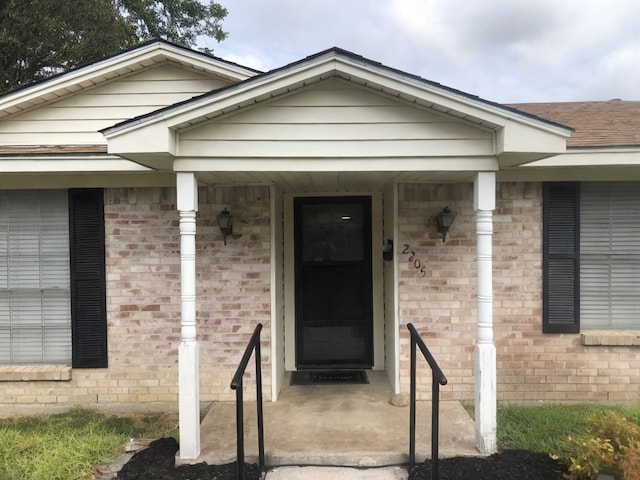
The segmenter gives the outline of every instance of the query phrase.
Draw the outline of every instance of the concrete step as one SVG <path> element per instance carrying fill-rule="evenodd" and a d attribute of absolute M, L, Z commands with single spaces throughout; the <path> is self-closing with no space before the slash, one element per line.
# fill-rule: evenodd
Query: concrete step
<path fill-rule="evenodd" d="M 265 480 L 408 480 L 408 471 L 404 468 L 398 467 L 362 468 L 319 466 L 306 466 L 302 467 L 290 466 L 284 466 L 275 468 L 266 474 Z"/>
<path fill-rule="evenodd" d="M 408 463 L 410 407 L 391 404 L 392 394 L 390 384 L 384 371 L 368 371 L 369 385 L 338 385 L 284 386 L 277 401 L 264 403 L 264 424 L 266 464 L 271 466 L 284 465 L 320 465 L 365 466 L 395 465 Z M 202 423 L 202 453 L 195 463 L 223 464 L 236 461 L 236 447 L 235 403 L 214 403 Z M 476 455 L 474 422 L 458 401 L 440 401 L 439 453 L 441 457 L 463 455 Z M 431 451 L 431 402 L 418 402 L 416 429 L 416 459 L 429 458 Z M 256 407 L 254 402 L 245 402 L 245 462 L 257 463 Z"/>

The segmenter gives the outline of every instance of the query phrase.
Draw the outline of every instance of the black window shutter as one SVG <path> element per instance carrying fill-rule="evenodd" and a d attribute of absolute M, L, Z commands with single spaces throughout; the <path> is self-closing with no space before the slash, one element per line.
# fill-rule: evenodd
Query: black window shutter
<path fill-rule="evenodd" d="M 543 189 L 543 333 L 580 333 L 579 314 L 579 183 L 571 182 L 545 183 Z"/>
<path fill-rule="evenodd" d="M 107 348 L 106 298 L 105 263 L 104 197 L 102 189 L 70 189 L 69 194 L 70 232 L 70 254 L 72 333 L 72 367 L 77 368 L 104 368 L 108 367 Z"/>

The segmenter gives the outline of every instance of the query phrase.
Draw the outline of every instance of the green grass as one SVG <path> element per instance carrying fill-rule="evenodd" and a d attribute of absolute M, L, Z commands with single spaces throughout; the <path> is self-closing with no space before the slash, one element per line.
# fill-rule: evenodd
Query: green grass
<path fill-rule="evenodd" d="M 498 446 L 501 449 L 509 448 L 524 449 L 548 453 L 563 454 L 566 447 L 565 442 L 567 436 L 576 437 L 583 433 L 587 427 L 589 418 L 592 414 L 606 410 L 613 410 L 634 423 L 640 424 L 640 404 L 634 404 L 626 406 L 607 406 L 596 404 L 575 404 L 565 405 L 553 404 L 555 405 L 533 406 L 507 405 L 499 407 L 497 420 Z"/>
<path fill-rule="evenodd" d="M 97 466 L 113 460 L 127 440 L 132 437 L 153 439 L 170 436 L 177 437 L 176 416 L 157 415 L 118 416 L 102 414 L 87 410 L 77 409 L 63 414 L 0 419 L 0 480 L 87 480 L 92 478 Z M 503 405 L 498 408 L 498 445 L 500 449 L 510 448 L 530 450 L 563 455 L 565 446 L 564 441 L 568 435 L 576 437 L 585 431 L 589 417 L 594 413 L 612 409 L 640 426 L 640 403 L 624 406 L 606 406 L 595 404 L 582 404 L 562 405 L 556 404 L 540 406 Z M 467 408 L 473 417 L 472 407 Z"/>
<path fill-rule="evenodd" d="M 4 480 L 84 480 L 92 478 L 97 466 L 115 459 L 119 450 L 130 437 L 139 437 L 152 439 L 167 436 L 177 436 L 175 417 L 159 415 L 122 416 L 106 415 L 83 409 L 75 409 L 66 413 L 47 416 L 35 416 L 0 419 L 0 478 Z"/>

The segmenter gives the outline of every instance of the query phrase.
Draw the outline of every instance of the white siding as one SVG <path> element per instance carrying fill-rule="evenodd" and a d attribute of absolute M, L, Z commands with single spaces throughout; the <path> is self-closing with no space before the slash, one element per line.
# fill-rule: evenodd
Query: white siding
<path fill-rule="evenodd" d="M 339 80 L 330 80 L 319 84 L 287 97 L 259 105 L 254 108 L 181 133 L 179 152 L 181 156 L 196 157 L 208 156 L 233 158 L 252 157 L 328 157 L 461 156 L 491 155 L 495 152 L 492 132 L 464 123 L 457 119 L 410 105 Z"/>
<path fill-rule="evenodd" d="M 98 87 L 88 89 L 71 96 L 30 111 L 5 118 L 0 124 L 0 145 L 89 145 L 106 144 L 105 140 L 98 130 L 130 118 L 141 115 L 226 85 L 222 80 L 208 76 L 170 64 L 149 69 Z"/>

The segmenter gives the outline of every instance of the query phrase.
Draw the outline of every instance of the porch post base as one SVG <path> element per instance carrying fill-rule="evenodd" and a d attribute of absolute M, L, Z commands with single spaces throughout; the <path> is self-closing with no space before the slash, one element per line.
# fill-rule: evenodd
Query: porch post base
<path fill-rule="evenodd" d="M 496 422 L 497 406 L 496 383 L 496 350 L 494 345 L 490 343 L 480 343 L 475 346 L 474 352 L 475 356 L 475 427 L 476 447 L 479 452 L 483 454 L 490 454 L 497 452 L 497 427 Z"/>
<path fill-rule="evenodd" d="M 177 456 L 182 460 L 196 460 L 200 454 L 200 428 L 199 387 L 199 346 L 196 341 L 184 342 L 179 345 L 179 417 L 180 449 Z"/>

